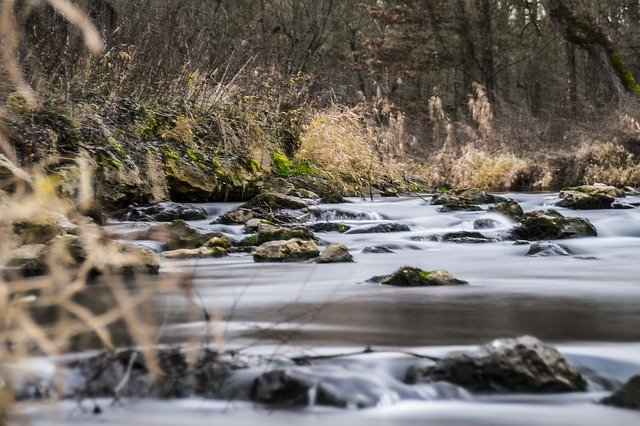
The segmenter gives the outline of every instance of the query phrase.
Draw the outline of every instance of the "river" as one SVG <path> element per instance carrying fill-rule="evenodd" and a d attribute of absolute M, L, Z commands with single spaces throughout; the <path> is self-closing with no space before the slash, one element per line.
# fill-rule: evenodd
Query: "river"
<path fill-rule="evenodd" d="M 640 209 L 579 211 L 558 208 L 564 215 L 587 217 L 598 230 L 598 237 L 562 241 L 573 255 L 558 257 L 526 257 L 529 246 L 506 241 L 483 244 L 460 244 L 431 241 L 427 237 L 454 231 L 473 231 L 475 219 L 491 219 L 494 228 L 479 231 L 498 240 L 516 223 L 491 211 L 443 213 L 420 197 L 399 197 L 317 206 L 323 217 L 353 227 L 346 233 L 317 233 L 321 240 L 346 244 L 356 263 L 334 264 L 297 263 L 285 264 L 254 263 L 249 254 L 235 254 L 221 259 L 164 261 L 162 271 L 192 275 L 197 296 L 187 301 L 181 292 L 165 294 L 155 300 L 159 311 L 163 313 L 161 338 L 163 343 L 211 342 L 220 348 L 272 355 L 349 353 L 370 346 L 379 352 L 337 358 L 309 370 L 324 369 L 333 374 L 371 378 L 387 397 L 379 407 L 361 410 L 343 410 L 312 407 L 298 411 L 268 410 L 246 402 L 200 400 L 127 402 L 124 406 L 110 407 L 96 418 L 69 402 L 27 409 L 33 424 L 58 424 L 62 420 L 71 424 L 173 424 L 278 425 L 288 423 L 299 425 L 335 424 L 362 425 L 639 425 L 640 413 L 593 404 L 607 392 L 594 383 L 586 394 L 481 396 L 447 393 L 436 387 L 423 387 L 419 398 L 402 396 L 401 371 L 409 361 L 406 352 L 436 355 L 499 338 L 530 334 L 557 346 L 574 365 L 621 383 L 640 371 Z M 402 265 L 427 269 L 445 269 L 471 284 L 463 287 L 395 288 L 365 282 L 373 276 L 389 274 Z M 209 225 L 210 220 L 238 204 L 204 204 L 212 216 L 205 221 L 190 222 L 193 226 L 242 238 L 242 226 Z M 557 200 L 557 193 L 508 194 L 528 211 L 547 208 Z M 406 224 L 411 231 L 392 233 L 350 233 L 359 228 L 385 222 Z M 383 245 L 394 253 L 361 253 L 365 247 Z M 141 224 L 121 223 L 109 227 L 112 232 L 124 232 Z M 213 320 L 206 322 L 197 314 L 205 309 Z M 640 197 L 626 197 L 625 202 L 640 203 Z"/>

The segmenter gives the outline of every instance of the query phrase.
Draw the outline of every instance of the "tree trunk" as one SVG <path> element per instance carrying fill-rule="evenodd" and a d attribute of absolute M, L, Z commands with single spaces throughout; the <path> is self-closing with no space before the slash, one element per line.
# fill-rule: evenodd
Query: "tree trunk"
<path fill-rule="evenodd" d="M 564 38 L 568 41 L 585 49 L 597 64 L 610 84 L 619 100 L 623 100 L 631 94 L 640 96 L 640 86 L 615 49 L 606 34 L 596 24 L 585 19 L 581 19 L 574 15 L 570 7 L 562 0 L 541 0 L 551 20 Z"/>

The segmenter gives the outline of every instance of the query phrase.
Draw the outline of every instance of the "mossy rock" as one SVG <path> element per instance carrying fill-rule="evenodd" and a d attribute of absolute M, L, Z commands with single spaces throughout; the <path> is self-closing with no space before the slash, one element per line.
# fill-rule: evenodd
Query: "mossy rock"
<path fill-rule="evenodd" d="M 312 240 L 306 240 L 294 238 L 286 241 L 282 240 L 278 241 L 271 241 L 263 244 L 257 247 L 252 251 L 252 255 L 255 262 L 293 262 L 306 260 L 314 258 L 319 255 L 319 251 L 316 242 Z"/>
<path fill-rule="evenodd" d="M 315 263 L 346 263 L 353 262 L 353 258 L 348 249 L 345 245 L 337 243 L 333 243 L 328 246 L 320 255 L 319 257 L 315 259 Z"/>
<path fill-rule="evenodd" d="M 124 236 L 125 239 L 134 240 L 150 240 L 159 241 L 165 244 L 167 250 L 186 249 L 192 249 L 199 248 L 210 240 L 212 234 L 204 233 L 190 226 L 184 220 L 176 220 L 170 223 L 153 226 L 143 231 L 138 231 Z"/>
<path fill-rule="evenodd" d="M 601 404 L 622 408 L 640 410 L 640 374 L 633 377 L 617 391 L 611 395 L 601 400 Z"/>
<path fill-rule="evenodd" d="M 467 285 L 468 282 L 455 278 L 452 274 L 447 271 L 443 270 L 425 271 L 418 268 L 404 266 L 400 268 L 391 275 L 374 277 L 368 281 L 387 285 L 401 287 L 447 286 Z"/>
<path fill-rule="evenodd" d="M 315 232 L 335 232 L 344 233 L 350 230 L 352 228 L 344 223 L 336 222 L 319 222 L 307 226 L 309 229 Z"/>
<path fill-rule="evenodd" d="M 530 336 L 523 336 L 516 339 L 499 339 L 473 350 L 454 353 L 434 362 L 420 362 L 410 367 L 405 374 L 405 382 L 409 384 L 432 383 L 445 381 L 462 387 L 473 393 L 486 394 L 526 393 L 545 394 L 572 392 L 585 392 L 588 386 L 587 382 L 577 369 L 570 365 L 558 350 Z"/>
<path fill-rule="evenodd" d="M 584 210 L 607 209 L 611 208 L 615 198 L 607 193 L 591 192 L 591 193 L 579 191 L 571 189 L 564 189 L 559 193 L 560 201 L 556 204 L 557 206 L 577 210 Z"/>
<path fill-rule="evenodd" d="M 224 224 L 231 225 L 240 224 L 244 224 L 248 221 L 256 217 L 256 212 L 250 209 L 243 208 L 239 208 L 227 212 L 222 215 L 212 222 L 212 224 Z"/>
<path fill-rule="evenodd" d="M 490 207 L 489 210 L 497 212 L 502 214 L 513 219 L 518 220 L 525 214 L 522 208 L 516 201 L 512 200 L 507 200 L 509 201 L 502 202 Z"/>
<path fill-rule="evenodd" d="M 593 237 L 597 236 L 597 231 L 588 219 L 580 218 L 571 218 L 565 217 L 556 210 L 551 209 L 544 211 L 537 211 L 526 213 L 522 216 L 520 224 L 513 229 L 510 234 L 513 239 L 520 240 L 544 240 L 563 239 L 587 237 Z"/>
<path fill-rule="evenodd" d="M 274 192 L 265 192 L 253 198 L 242 205 L 241 208 L 248 209 L 258 209 L 262 210 L 265 209 L 269 210 L 278 209 L 303 209 L 307 207 L 307 203 L 300 198 Z"/>
<path fill-rule="evenodd" d="M 170 251 L 166 251 L 162 253 L 162 256 L 169 259 L 195 259 L 214 258 L 218 258 L 226 256 L 227 252 L 225 248 L 216 246 L 210 247 L 205 246 L 195 249 L 181 249 Z"/>
<path fill-rule="evenodd" d="M 234 242 L 230 238 L 223 234 L 219 234 L 212 237 L 201 247 L 211 249 L 217 248 L 221 248 L 226 250 L 233 246 Z"/>
<path fill-rule="evenodd" d="M 14 233 L 18 239 L 20 245 L 39 244 L 44 244 L 56 237 L 64 235 L 65 231 L 55 218 L 47 214 L 46 214 L 30 219 L 21 220 L 14 222 L 12 228 Z"/>
<path fill-rule="evenodd" d="M 272 229 L 257 233 L 256 238 L 256 245 L 260 245 L 267 242 L 271 241 L 296 239 L 309 240 L 315 240 L 313 232 L 307 228 L 302 226 L 297 226 L 295 227 L 285 227 Z"/>
<path fill-rule="evenodd" d="M 435 195 L 432 200 L 432 204 L 437 205 L 472 205 L 498 203 L 506 201 L 508 200 L 503 197 L 497 196 L 478 189 L 471 188 L 469 189 L 453 189 L 443 193 Z"/>

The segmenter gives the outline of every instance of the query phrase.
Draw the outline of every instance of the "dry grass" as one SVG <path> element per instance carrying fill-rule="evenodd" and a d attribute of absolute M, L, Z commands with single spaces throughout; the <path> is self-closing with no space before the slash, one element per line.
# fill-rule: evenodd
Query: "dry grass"
<path fill-rule="evenodd" d="M 325 173 L 333 180 L 343 185 L 345 192 L 355 194 L 368 194 L 372 186 L 383 186 L 390 183 L 403 183 L 407 170 L 407 164 L 399 160 L 404 150 L 403 139 L 403 116 L 394 117 L 392 124 L 382 129 L 381 134 L 377 136 L 372 129 L 367 126 L 361 112 L 357 110 L 333 107 L 334 108 L 317 113 L 304 129 L 300 137 L 300 146 L 293 160 L 307 162 Z"/>

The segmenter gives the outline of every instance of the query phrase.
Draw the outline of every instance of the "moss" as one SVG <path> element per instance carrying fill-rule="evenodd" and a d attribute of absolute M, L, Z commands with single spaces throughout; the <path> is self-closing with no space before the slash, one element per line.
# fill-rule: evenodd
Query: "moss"
<path fill-rule="evenodd" d="M 276 176 L 281 177 L 288 177 L 302 175 L 317 174 L 318 170 L 307 161 L 302 161 L 294 164 L 285 154 L 279 151 L 275 151 L 272 157 L 273 163 L 273 171 Z"/>
<path fill-rule="evenodd" d="M 640 95 L 640 86 L 629 69 L 625 66 L 620 56 L 615 52 L 608 48 L 608 54 L 612 65 L 615 71 L 626 90 L 636 95 Z"/>
<path fill-rule="evenodd" d="M 103 167 L 113 167 L 119 169 L 123 169 L 123 165 L 121 163 L 111 156 L 105 154 L 100 157 L 99 161 L 99 165 Z"/>
<path fill-rule="evenodd" d="M 126 151 L 124 149 L 121 144 L 117 142 L 117 141 L 113 136 L 109 136 L 107 139 L 110 146 L 114 149 L 115 149 L 118 154 L 122 157 L 127 157 Z"/>
<path fill-rule="evenodd" d="M 349 230 L 350 228 L 346 225 L 342 223 L 339 223 L 337 226 L 337 228 L 338 232 L 343 233 Z"/>

